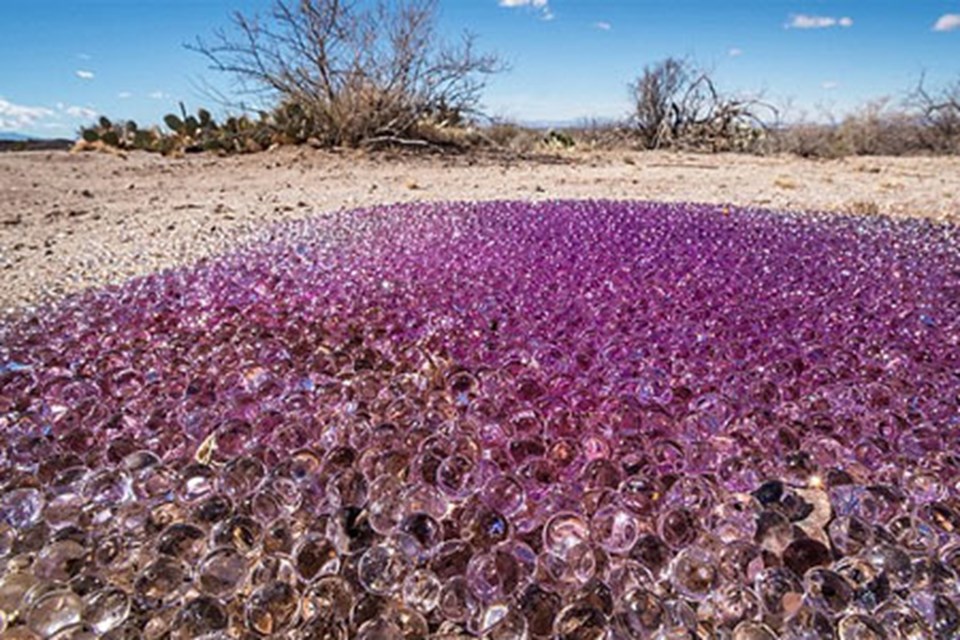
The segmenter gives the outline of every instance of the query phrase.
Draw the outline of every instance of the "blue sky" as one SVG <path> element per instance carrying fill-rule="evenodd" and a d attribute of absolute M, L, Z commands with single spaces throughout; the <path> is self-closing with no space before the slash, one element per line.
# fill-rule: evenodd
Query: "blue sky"
<path fill-rule="evenodd" d="M 510 72 L 492 80 L 484 97 L 490 115 L 522 121 L 558 121 L 625 116 L 629 109 L 627 84 L 646 64 L 668 56 L 688 57 L 713 71 L 719 86 L 730 93 L 761 93 L 778 104 L 792 104 L 791 114 L 821 119 L 826 111 L 839 115 L 867 100 L 887 95 L 897 99 L 925 70 L 931 86 L 960 79 L 960 0 L 440 0 L 440 29 L 452 38 L 467 28 L 478 36 L 481 47 L 499 54 L 512 66 Z M 270 0 L 1 0 L 0 11 L 0 129 L 42 136 L 70 135 L 96 114 L 154 124 L 184 100 L 190 110 L 209 102 L 199 88 L 204 81 L 225 85 L 197 54 L 185 50 L 182 45 L 227 23 L 230 12 L 266 10 Z"/>

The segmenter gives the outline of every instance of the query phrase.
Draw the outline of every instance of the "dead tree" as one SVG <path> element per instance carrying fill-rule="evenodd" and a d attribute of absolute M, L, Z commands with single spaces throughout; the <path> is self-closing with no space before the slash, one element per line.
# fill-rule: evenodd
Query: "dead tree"
<path fill-rule="evenodd" d="M 473 34 L 465 33 L 455 47 L 441 41 L 436 31 L 437 0 L 380 0 L 372 5 L 352 0 L 276 0 L 267 16 L 250 16 L 234 13 L 232 29 L 216 31 L 211 41 L 200 39 L 187 47 L 207 57 L 213 69 L 231 75 L 238 93 L 256 95 L 275 105 L 298 105 L 315 124 L 314 136 L 329 145 L 355 146 L 369 140 L 416 137 L 417 127 L 426 120 L 436 124 L 453 124 L 476 112 L 487 77 L 506 68 L 496 56 L 477 52 Z"/>

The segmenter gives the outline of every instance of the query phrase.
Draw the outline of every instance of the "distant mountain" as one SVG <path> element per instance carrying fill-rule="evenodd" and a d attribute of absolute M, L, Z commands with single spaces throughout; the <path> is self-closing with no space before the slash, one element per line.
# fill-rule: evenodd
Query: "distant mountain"
<path fill-rule="evenodd" d="M 35 138 L 15 132 L 6 132 L 0 131 L 0 140 L 9 141 L 23 141 L 34 140 Z"/>

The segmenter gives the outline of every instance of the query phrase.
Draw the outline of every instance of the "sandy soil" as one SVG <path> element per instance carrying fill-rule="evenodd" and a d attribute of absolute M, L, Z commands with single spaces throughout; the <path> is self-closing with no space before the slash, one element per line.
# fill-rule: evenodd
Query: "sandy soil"
<path fill-rule="evenodd" d="M 130 276 L 186 263 L 226 249 L 275 221 L 306 217 L 318 211 L 413 200 L 601 198 L 707 202 L 785 209 L 826 210 L 866 215 L 888 214 L 926 217 L 960 223 L 960 158 L 853 158 L 819 162 L 794 158 L 637 152 L 575 153 L 531 160 L 485 157 L 390 157 L 285 148 L 257 155 L 222 158 L 201 155 L 174 160 L 139 152 L 124 158 L 103 154 L 72 155 L 66 152 L 17 152 L 0 154 L 0 314 L 14 312 L 90 286 L 119 282 Z"/>

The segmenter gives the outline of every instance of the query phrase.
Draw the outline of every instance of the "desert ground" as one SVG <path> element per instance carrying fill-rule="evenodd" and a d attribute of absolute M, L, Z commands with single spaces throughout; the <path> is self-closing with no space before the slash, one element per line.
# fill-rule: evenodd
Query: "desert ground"
<path fill-rule="evenodd" d="M 196 155 L 177 159 L 137 152 L 124 157 L 99 153 L 71 154 L 62 150 L 0 153 L 0 314 L 17 313 L 85 288 L 119 282 L 129 277 L 184 264 L 226 250 L 279 221 L 302 218 L 323 211 L 405 201 L 465 200 L 624 199 L 703 202 L 785 210 L 835 211 L 859 215 L 917 216 L 952 223 L 960 222 L 960 158 L 855 157 L 834 160 L 624 151 L 572 151 L 526 158 L 503 155 L 429 156 L 319 151 L 308 148 L 281 148 L 255 155 L 227 157 Z"/>

